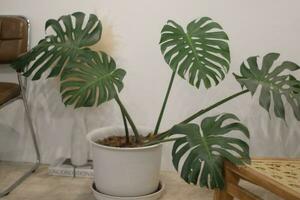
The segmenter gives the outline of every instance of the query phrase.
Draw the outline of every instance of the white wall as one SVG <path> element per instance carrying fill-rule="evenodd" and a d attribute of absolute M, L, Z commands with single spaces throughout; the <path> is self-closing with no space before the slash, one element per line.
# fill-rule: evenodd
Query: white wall
<path fill-rule="evenodd" d="M 119 65 L 127 70 L 124 89 L 121 96 L 137 124 L 153 127 L 159 111 L 170 76 L 170 69 L 164 62 L 160 52 L 158 43 L 161 29 L 168 19 L 172 19 L 184 25 L 195 18 L 208 15 L 221 24 L 230 37 L 230 43 L 232 59 L 231 69 L 226 79 L 218 86 L 207 91 L 203 89 L 199 90 L 189 86 L 186 82 L 177 77 L 162 125 L 164 129 L 168 128 L 173 124 L 180 121 L 194 112 L 225 96 L 230 95 L 240 90 L 240 86 L 234 79 L 231 73 L 238 72 L 240 63 L 249 56 L 265 54 L 272 51 L 281 53 L 281 59 L 292 60 L 300 64 L 300 17 L 299 12 L 300 2 L 296 0 L 253 0 L 249 1 L 231 0 L 187 0 L 183 1 L 165 0 L 161 1 L 137 0 L 118 1 L 114 0 L 54 0 L 48 1 L 26 0 L 0 0 L 0 14 L 17 14 L 27 16 L 31 22 L 32 29 L 32 45 L 36 44 L 44 34 L 44 22 L 49 18 L 55 18 L 74 11 L 83 11 L 89 13 L 96 13 L 102 20 L 104 24 L 104 46 L 113 56 Z M 88 130 L 98 127 L 121 123 L 118 109 L 113 102 L 106 104 L 100 108 L 75 111 L 65 108 L 61 102 L 57 88 L 57 80 L 47 81 L 40 81 L 30 85 L 30 103 L 42 153 L 43 162 L 51 162 L 61 156 L 68 156 L 70 152 L 70 133 L 79 129 L 83 127 L 73 115 L 82 116 L 86 113 L 88 126 Z M 267 113 L 258 106 L 258 102 L 253 99 L 247 94 L 209 113 L 214 114 L 221 112 L 232 112 L 238 115 L 244 123 L 249 126 L 251 133 L 251 154 L 255 156 L 286 156 L 293 157 L 300 156 L 300 145 L 299 123 L 293 119 L 291 112 L 288 113 L 288 127 L 284 122 L 273 117 L 270 121 Z M 1 155 L 5 158 L 31 159 L 32 151 L 27 129 L 23 134 L 23 121 L 21 109 L 22 105 L 17 103 L 1 112 L 0 117 L 1 125 L 0 152 L 10 152 Z M 169 151 L 171 147 L 166 147 L 163 164 L 164 168 L 170 169 L 171 165 Z M 8 79 L 12 80 L 11 72 L 5 69 L 5 74 L 1 75 L 0 80 Z M 10 128 L 1 124 L 11 120 L 15 122 L 10 124 Z"/>

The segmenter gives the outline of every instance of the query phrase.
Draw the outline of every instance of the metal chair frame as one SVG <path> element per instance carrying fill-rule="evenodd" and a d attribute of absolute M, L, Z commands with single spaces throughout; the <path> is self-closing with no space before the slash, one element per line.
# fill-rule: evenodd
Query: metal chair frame
<path fill-rule="evenodd" d="M 5 107 L 18 100 L 22 100 L 24 105 L 25 110 L 25 114 L 28 122 L 31 135 L 33 142 L 34 148 L 36 155 L 36 159 L 33 166 L 27 171 L 17 180 L 11 185 L 7 188 L 0 192 L 0 198 L 7 195 L 12 191 L 19 185 L 28 177 L 37 170 L 40 164 L 40 153 L 38 144 L 31 116 L 27 100 L 27 79 L 22 80 L 22 75 L 18 72 L 17 71 L 17 76 L 19 85 L 21 90 L 20 95 L 0 106 L 0 110 Z M 28 42 L 27 46 L 27 50 L 29 50 L 29 45 L 30 39 L 29 35 L 30 31 L 30 23 L 28 19 L 26 17 L 22 16 L 16 16 L 22 18 L 27 21 L 28 29 L 28 38 L 27 42 Z M 3 15 L 1 16 L 8 17 L 13 16 L 11 15 Z"/>

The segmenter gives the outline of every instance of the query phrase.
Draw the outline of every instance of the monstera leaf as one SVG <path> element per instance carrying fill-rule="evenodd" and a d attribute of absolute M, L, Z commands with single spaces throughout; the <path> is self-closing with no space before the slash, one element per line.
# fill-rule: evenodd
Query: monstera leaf
<path fill-rule="evenodd" d="M 249 133 L 247 128 L 242 124 L 238 122 L 238 118 L 232 114 L 223 114 L 212 117 L 205 118 L 201 124 L 201 128 L 196 124 L 182 124 L 174 126 L 171 130 L 173 135 L 184 135 L 176 140 L 173 146 L 172 154 L 173 160 L 173 164 L 177 171 L 181 171 L 181 177 L 188 183 L 198 184 L 202 187 L 215 188 L 224 188 L 223 169 L 223 159 L 225 158 L 237 165 L 250 161 L 249 154 L 249 148 L 247 143 L 240 139 L 227 136 L 225 135 L 233 131 L 238 131 L 249 138 Z M 181 160 L 184 160 L 181 170 L 179 168 L 179 164 Z M 223 123 L 228 120 L 234 120 L 234 122 L 225 124 Z"/>
<path fill-rule="evenodd" d="M 190 84 L 199 88 L 202 81 L 206 88 L 210 88 L 213 82 L 216 85 L 224 78 L 229 69 L 230 55 L 229 47 L 227 42 L 228 38 L 227 34 L 223 31 L 221 26 L 207 17 L 200 18 L 202 19 L 195 20 L 188 24 L 186 31 L 179 25 L 175 22 L 170 20 L 162 29 L 160 43 L 161 47 L 161 51 L 164 56 L 165 60 L 173 70 L 177 72 L 183 79 L 188 79 Z"/>
<path fill-rule="evenodd" d="M 253 94 L 260 88 L 259 104 L 266 110 L 269 112 L 270 111 L 271 101 L 273 101 L 275 115 L 280 118 L 285 119 L 285 108 L 283 98 L 284 97 L 291 106 L 293 110 L 295 117 L 300 121 L 300 82 L 293 76 L 288 72 L 299 70 L 300 67 L 296 64 L 289 61 L 285 61 L 279 65 L 274 67 L 273 64 L 278 59 L 279 55 L 278 53 L 269 53 L 263 57 L 262 66 L 258 68 L 258 57 L 256 56 L 248 58 L 246 62 L 241 65 L 240 70 L 241 75 L 234 74 L 237 80 L 241 85 L 242 87 L 246 87 Z"/>
<path fill-rule="evenodd" d="M 116 68 L 116 64 L 114 60 L 106 54 L 102 52 L 97 53 L 90 50 L 84 50 L 78 57 L 77 62 L 69 63 L 64 69 L 61 76 L 61 91 L 63 100 L 66 105 L 75 105 L 75 108 L 80 107 L 88 107 L 101 104 L 112 99 L 121 91 L 123 87 L 123 83 L 122 81 L 126 73 L 123 69 Z"/>
<path fill-rule="evenodd" d="M 51 19 L 46 22 L 46 30 L 51 27 L 55 34 L 49 35 L 43 39 L 30 51 L 26 54 L 22 56 L 13 63 L 13 67 L 19 71 L 27 71 L 23 74 L 28 77 L 34 72 L 33 80 L 40 79 L 41 75 L 47 70 L 52 67 L 51 71 L 48 77 L 54 77 L 60 74 L 64 66 L 75 58 L 82 49 L 96 43 L 100 40 L 102 29 L 101 23 L 95 15 L 91 14 L 88 19 L 86 24 L 84 23 L 85 19 L 85 13 L 77 12 L 70 15 L 61 16 L 58 20 Z"/>

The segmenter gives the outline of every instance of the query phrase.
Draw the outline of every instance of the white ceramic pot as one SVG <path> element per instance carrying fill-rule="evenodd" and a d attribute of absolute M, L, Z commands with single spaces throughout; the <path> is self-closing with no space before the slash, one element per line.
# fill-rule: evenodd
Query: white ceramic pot
<path fill-rule="evenodd" d="M 96 143 L 97 140 L 110 136 L 124 134 L 124 128 L 120 127 L 107 127 L 94 130 L 87 135 L 87 139 L 91 143 L 94 167 L 94 179 L 96 187 L 101 193 L 121 197 L 135 197 L 150 194 L 154 192 L 158 189 L 159 182 L 162 151 L 162 145 L 160 144 L 151 146 L 135 148 L 121 148 L 104 146 Z M 138 128 L 139 132 L 144 135 L 150 133 L 149 129 L 142 128 Z"/>

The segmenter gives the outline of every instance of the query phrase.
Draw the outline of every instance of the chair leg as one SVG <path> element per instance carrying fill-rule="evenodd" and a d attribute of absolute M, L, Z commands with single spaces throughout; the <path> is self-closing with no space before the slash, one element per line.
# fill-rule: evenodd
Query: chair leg
<path fill-rule="evenodd" d="M 36 163 L 40 164 L 40 153 L 37 141 L 36 134 L 34 130 L 33 124 L 29 109 L 26 96 L 25 97 L 25 93 L 23 89 L 22 90 L 22 98 L 25 110 L 25 114 L 28 121 L 29 126 L 31 135 L 33 141 L 34 147 L 36 154 Z"/>
<path fill-rule="evenodd" d="M 215 190 L 214 196 L 214 200 L 232 200 L 235 198 L 229 194 L 227 190 L 226 185 L 231 184 L 238 185 L 239 183 L 240 177 L 235 174 L 231 171 L 225 167 L 225 188 L 222 190 Z"/>
<path fill-rule="evenodd" d="M 0 194 L 0 198 L 7 195 L 13 190 L 20 184 L 28 177 L 37 170 L 40 164 L 40 153 L 39 148 L 37 142 L 37 140 L 33 125 L 32 120 L 30 113 L 24 88 L 23 87 L 21 83 L 21 94 L 24 106 L 25 112 L 25 116 L 26 116 L 30 131 L 34 146 L 34 148 L 36 155 L 36 160 L 34 166 L 31 168 L 21 177 L 14 183 L 2 192 Z"/>
<path fill-rule="evenodd" d="M 23 177 L 21 177 L 11 185 L 10 186 L 0 193 L 0 198 L 1 198 L 5 196 L 10 195 L 8 194 L 12 191 L 19 185 L 28 177 L 38 169 L 39 165 L 39 163 L 34 163 L 36 164 L 32 167 L 26 172 L 21 176 Z"/>

